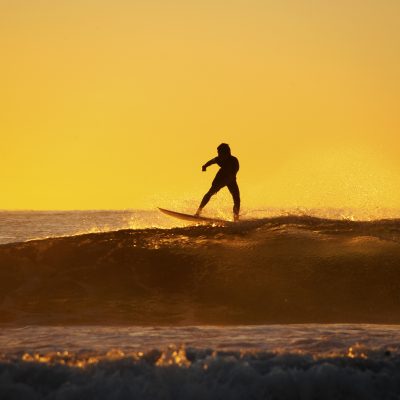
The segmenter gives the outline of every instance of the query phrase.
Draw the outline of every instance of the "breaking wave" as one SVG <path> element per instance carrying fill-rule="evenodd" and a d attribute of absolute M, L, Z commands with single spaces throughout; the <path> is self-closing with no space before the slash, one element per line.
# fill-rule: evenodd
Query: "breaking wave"
<path fill-rule="evenodd" d="M 163 351 L 156 350 L 128 354 L 115 350 L 102 355 L 80 354 L 65 352 L 45 354 L 22 354 L 0 361 L 0 398 L 5 399 L 78 399 L 177 399 L 286 399 L 397 399 L 400 392 L 400 358 L 389 351 L 377 352 L 371 356 L 365 354 L 340 356 L 315 357 L 305 354 L 282 354 L 270 352 L 232 352 L 177 348 L 172 346 Z"/>
<path fill-rule="evenodd" d="M 124 230 L 0 245 L 0 323 L 21 324 L 127 324 L 133 325 L 191 324 L 251 324 L 329 322 L 400 323 L 400 220 L 385 220 L 364 222 L 340 221 L 303 216 L 286 216 L 244 222 L 222 226 L 198 226 L 181 228 Z"/>

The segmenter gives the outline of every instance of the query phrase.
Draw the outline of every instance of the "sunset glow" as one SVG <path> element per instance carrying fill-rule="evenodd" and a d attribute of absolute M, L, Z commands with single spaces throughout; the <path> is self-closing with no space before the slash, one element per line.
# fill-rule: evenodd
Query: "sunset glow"
<path fill-rule="evenodd" d="M 396 0 L 313 1 L 309 0 L 251 1 L 115 0 L 45 0 L 39 1 L 2 1 L 0 17 L 2 61 L 0 65 L 1 103 L 0 129 L 2 142 L 0 164 L 2 192 L 0 209 L 95 209 L 150 208 L 177 200 L 200 200 L 216 171 L 215 167 L 202 174 L 201 165 L 216 155 L 216 145 L 228 142 L 241 164 L 238 180 L 242 193 L 243 207 L 400 207 L 399 115 L 400 93 L 399 65 L 400 61 L 400 2 Z"/>

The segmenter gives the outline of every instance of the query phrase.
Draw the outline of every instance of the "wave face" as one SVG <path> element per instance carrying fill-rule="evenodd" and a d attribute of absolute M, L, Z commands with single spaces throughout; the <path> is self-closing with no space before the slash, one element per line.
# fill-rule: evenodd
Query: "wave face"
<path fill-rule="evenodd" d="M 0 322 L 15 324 L 114 324 L 147 325 L 174 324 L 183 325 L 206 324 L 335 323 L 400 323 L 400 220 L 386 220 L 366 222 L 338 221 L 308 217 L 287 216 L 243 222 L 223 227 L 201 226 L 184 228 L 124 230 L 0 245 Z"/>

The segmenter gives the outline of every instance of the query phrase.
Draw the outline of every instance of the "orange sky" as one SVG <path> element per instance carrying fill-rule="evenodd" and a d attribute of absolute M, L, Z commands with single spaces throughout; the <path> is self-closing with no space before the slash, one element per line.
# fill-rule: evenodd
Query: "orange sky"
<path fill-rule="evenodd" d="M 396 0 L 245 0 L 173 0 L 12 0 L 0 4 L 0 39 L 2 59 L 0 66 L 1 197 L 0 209 L 91 209 L 148 208 L 158 205 L 167 206 L 172 201 L 199 199 L 207 189 L 216 171 L 215 165 L 202 174 L 201 165 L 214 156 L 219 142 L 228 142 L 241 163 L 239 178 L 244 207 L 400 207 L 400 68 L 400 2 Z"/>

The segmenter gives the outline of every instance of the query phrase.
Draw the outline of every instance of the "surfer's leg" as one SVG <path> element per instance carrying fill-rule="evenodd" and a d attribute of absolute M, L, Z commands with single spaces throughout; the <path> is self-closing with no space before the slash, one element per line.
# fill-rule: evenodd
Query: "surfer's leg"
<path fill-rule="evenodd" d="M 239 218 L 240 204 L 240 192 L 236 180 L 227 185 L 228 189 L 230 192 L 233 198 L 234 204 L 233 209 L 234 219 L 236 222 Z"/>
<path fill-rule="evenodd" d="M 205 194 L 197 211 L 195 215 L 199 216 L 202 210 L 207 204 L 213 195 L 217 193 L 221 188 L 219 185 L 212 185 L 209 191 Z"/>

